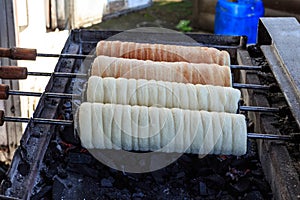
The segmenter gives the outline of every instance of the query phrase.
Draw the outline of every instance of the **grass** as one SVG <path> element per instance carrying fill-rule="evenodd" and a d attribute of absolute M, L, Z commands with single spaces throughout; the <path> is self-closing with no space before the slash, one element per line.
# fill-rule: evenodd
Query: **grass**
<path fill-rule="evenodd" d="M 142 10 L 134 12 L 115 18 L 111 19 L 95 25 L 89 27 L 90 29 L 113 30 L 125 30 L 132 29 L 143 26 L 158 26 L 171 29 L 176 29 L 176 25 L 182 20 L 191 20 L 192 14 L 192 0 L 177 1 L 173 1 L 161 0 L 159 1 L 154 1 L 152 6 Z"/>

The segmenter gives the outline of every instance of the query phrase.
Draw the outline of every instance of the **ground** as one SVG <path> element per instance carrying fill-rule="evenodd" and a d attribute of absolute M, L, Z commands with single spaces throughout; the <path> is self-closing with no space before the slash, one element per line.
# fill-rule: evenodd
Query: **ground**
<path fill-rule="evenodd" d="M 192 17 L 192 0 L 175 1 L 161 0 L 157 0 L 153 2 L 153 5 L 145 9 L 138 11 L 129 13 L 120 17 L 115 18 L 108 20 L 106 20 L 98 24 L 89 27 L 89 29 L 116 30 L 124 30 L 133 29 L 139 27 L 162 27 L 170 29 L 179 30 L 176 27 L 181 20 L 186 20 L 191 21 Z M 189 27 L 189 25 L 183 25 L 183 28 L 181 28 L 181 31 L 185 27 Z M 198 30 L 192 30 L 195 31 L 200 31 Z"/>

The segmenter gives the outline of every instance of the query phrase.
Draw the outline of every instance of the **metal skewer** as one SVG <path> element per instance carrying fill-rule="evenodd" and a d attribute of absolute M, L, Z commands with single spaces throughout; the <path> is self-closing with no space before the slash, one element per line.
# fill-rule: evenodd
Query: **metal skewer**
<path fill-rule="evenodd" d="M 46 97 L 51 98 L 55 98 L 72 99 L 80 99 L 81 97 L 81 95 L 74 94 L 56 93 L 50 93 L 30 92 L 18 91 L 14 90 L 10 90 L 8 85 L 0 84 L 0 99 L 4 99 L 4 100 L 8 99 L 9 95 L 13 95 L 30 96 L 39 97 L 43 95 Z"/>
<path fill-rule="evenodd" d="M 45 124 L 56 125 L 64 125 L 68 126 L 73 125 L 73 121 L 67 120 L 48 119 L 40 118 L 30 118 L 12 117 L 5 117 L 4 112 L 3 110 L 0 110 L 0 125 L 1 127 L 4 123 L 5 122 L 17 122 L 28 123 L 29 121 L 33 121 L 33 123 Z"/>
<path fill-rule="evenodd" d="M 92 55 L 88 55 L 74 54 L 52 54 L 40 53 L 35 54 L 39 57 L 59 57 L 66 58 L 81 59 L 93 59 L 97 56 Z"/>
<path fill-rule="evenodd" d="M 85 78 L 89 75 L 85 74 L 77 73 L 72 73 L 56 72 L 51 73 L 43 72 L 28 72 L 27 75 L 38 76 L 50 76 L 54 75 L 52 76 L 56 77 L 73 78 Z"/>
<path fill-rule="evenodd" d="M 53 73 L 43 72 L 28 72 L 26 67 L 10 66 L 1 66 L 0 69 L 0 78 L 3 79 L 27 79 L 28 75 L 41 76 L 52 76 L 52 75 L 56 77 L 75 78 L 83 78 L 87 77 L 87 74 L 75 73 L 54 72 Z"/>
<path fill-rule="evenodd" d="M 92 55 L 72 54 L 59 54 L 41 53 L 37 53 L 37 50 L 35 49 L 23 48 L 16 47 L 12 48 L 0 48 L 0 57 L 5 57 L 16 60 L 36 60 L 36 57 L 60 57 L 64 58 L 83 59 L 93 59 L 97 56 L 96 55 Z M 264 67 L 259 66 L 255 66 L 237 65 L 230 65 L 231 69 L 250 70 L 258 70 L 262 71 Z"/>
<path fill-rule="evenodd" d="M 5 117 L 4 112 L 3 110 L 0 110 L 0 126 L 1 126 L 6 122 L 18 122 L 27 123 L 31 121 L 34 123 L 42 124 L 57 125 L 62 125 L 69 126 L 73 125 L 73 121 L 67 120 L 48 119 L 40 118 L 31 118 L 11 117 Z M 289 135 L 277 135 L 271 134 L 251 133 L 247 133 L 247 137 L 253 139 L 260 139 L 273 140 L 277 140 L 296 143 L 300 142 L 300 133 L 293 133 Z"/>
<path fill-rule="evenodd" d="M 74 94 L 56 93 L 48 93 L 32 92 L 28 92 L 12 90 L 9 90 L 9 86 L 7 85 L 0 84 L 0 99 L 8 99 L 9 95 L 13 95 L 32 96 L 39 97 L 42 95 L 49 98 L 54 98 L 75 99 L 81 99 L 81 95 Z M 281 111 L 281 109 L 279 108 L 264 107 L 250 106 L 239 106 L 239 110 L 242 111 L 264 112 L 271 113 L 276 113 Z"/>
<path fill-rule="evenodd" d="M 55 72 L 51 73 L 45 72 L 28 72 L 26 67 L 8 66 L 3 66 L 1 67 L 0 68 L 0 78 L 5 79 L 26 79 L 28 75 L 39 76 L 52 76 L 56 77 L 75 78 L 85 78 L 89 75 L 85 74 L 79 73 L 71 73 Z M 271 92 L 276 92 L 280 90 L 278 86 L 274 85 L 265 85 L 249 84 L 233 83 L 233 87 L 235 88 L 242 89 L 251 89 L 268 90 Z"/>
<path fill-rule="evenodd" d="M 247 133 L 247 137 L 253 139 L 259 139 L 276 140 L 291 142 L 298 143 L 300 142 L 300 133 L 293 133 L 289 135 L 279 135 L 269 134 L 253 133 Z"/>
<path fill-rule="evenodd" d="M 244 89 L 252 89 L 265 90 L 269 90 L 271 92 L 279 92 L 280 90 L 280 88 L 276 85 L 275 84 L 267 85 L 250 84 L 234 83 L 232 85 L 233 88 Z"/>
<path fill-rule="evenodd" d="M 265 107 L 249 106 L 239 106 L 239 110 L 241 111 L 245 111 L 260 112 L 273 113 L 277 113 L 281 112 L 281 109 L 279 108 Z"/>
<path fill-rule="evenodd" d="M 8 85 L 0 84 L 0 99 L 8 99 L 9 95 L 13 95 L 32 96 L 39 97 L 42 95 L 43 95 L 49 98 L 57 98 L 74 99 L 81 99 L 81 95 L 74 94 L 56 93 L 48 93 L 32 92 L 28 92 L 12 90 L 9 90 L 9 86 Z M 264 107 L 250 106 L 239 106 L 239 110 L 242 111 L 264 112 L 271 113 L 276 113 L 281 111 L 281 109 L 279 108 Z"/>
<path fill-rule="evenodd" d="M 231 69 L 247 70 L 257 70 L 262 71 L 263 67 L 261 66 L 254 66 L 240 65 L 230 65 Z"/>
<path fill-rule="evenodd" d="M 39 53 L 38 54 L 36 49 L 22 48 L 15 47 L 13 48 L 0 48 L 0 57 L 4 57 L 9 58 L 15 60 L 36 60 L 37 56 L 44 57 L 61 57 L 65 58 L 82 59 L 94 59 L 95 57 L 94 55 L 90 55 L 72 54 L 53 54 Z"/>

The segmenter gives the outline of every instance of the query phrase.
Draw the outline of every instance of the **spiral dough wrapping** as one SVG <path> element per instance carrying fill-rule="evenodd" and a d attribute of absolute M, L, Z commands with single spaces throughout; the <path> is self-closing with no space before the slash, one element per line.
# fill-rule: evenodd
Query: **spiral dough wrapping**
<path fill-rule="evenodd" d="M 114 104 L 149 106 L 155 106 L 169 108 L 177 108 L 195 110 L 202 110 L 220 112 L 225 112 L 236 113 L 238 108 L 238 104 L 241 94 L 239 90 L 228 87 L 215 86 L 209 85 L 203 85 L 197 84 L 197 85 L 172 82 L 167 82 L 151 80 L 150 81 L 142 79 L 130 79 L 120 78 L 116 79 L 111 77 L 105 78 L 93 76 L 89 78 L 87 90 L 87 102 L 109 103 Z"/>
<path fill-rule="evenodd" d="M 140 79 L 153 80 L 186 83 L 209 85 L 214 85 L 228 87 L 232 87 L 232 80 L 230 67 L 216 64 L 195 63 L 181 62 L 158 62 L 147 60 L 128 59 L 111 57 L 105 56 L 98 56 L 94 61 L 91 68 L 91 76 L 112 77 L 117 78 L 121 77 L 126 78 Z"/>
<path fill-rule="evenodd" d="M 181 61 L 193 63 L 207 63 L 209 64 L 214 63 L 222 65 L 230 66 L 230 54 L 226 51 L 221 51 L 215 48 L 204 47 L 196 46 L 188 46 L 172 45 L 158 44 L 136 43 L 132 42 L 110 41 L 103 40 L 97 43 L 96 52 L 97 56 L 104 55 L 114 57 L 118 57 L 134 59 L 143 60 L 163 61 L 170 62 L 177 62 Z"/>
<path fill-rule="evenodd" d="M 186 110 L 175 108 L 171 109 L 163 108 L 125 105 L 94 103 L 84 102 L 80 107 L 77 113 L 76 127 L 78 128 L 82 146 L 88 149 L 122 149 L 128 151 L 134 150 L 139 151 L 150 151 L 205 154 L 242 155 L 246 153 L 247 135 L 245 116 L 238 114 Z"/>

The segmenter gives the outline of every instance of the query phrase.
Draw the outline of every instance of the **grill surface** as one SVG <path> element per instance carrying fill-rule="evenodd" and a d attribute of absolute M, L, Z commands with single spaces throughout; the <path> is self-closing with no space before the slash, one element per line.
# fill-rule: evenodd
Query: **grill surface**
<path fill-rule="evenodd" d="M 99 185 L 95 184 L 90 177 L 95 176 L 100 176 L 99 172 L 103 170 L 103 173 L 109 171 L 104 167 L 100 167 L 95 163 L 96 161 L 81 148 L 79 139 L 75 136 L 73 127 L 69 127 L 34 124 L 30 122 L 27 127 L 13 160 L 7 177 L 2 184 L 2 194 L 13 197 L 29 199 L 29 198 L 40 199 L 46 193 L 52 192 L 54 199 L 60 199 L 64 197 L 75 198 L 93 198 L 104 194 L 107 190 L 100 192 Z M 199 43 L 197 45 L 215 47 L 220 49 L 227 50 L 230 54 L 232 64 L 246 64 L 238 57 L 242 54 L 246 54 L 242 57 L 249 57 L 246 50 L 246 38 L 241 36 L 225 36 L 209 35 L 189 34 L 189 36 Z M 116 31 L 98 31 L 74 30 L 71 33 L 62 52 L 68 54 L 92 54 L 98 41 L 103 40 L 120 33 Z M 69 101 L 58 99 L 48 99 L 42 96 L 33 117 L 56 119 L 72 119 L 72 113 L 80 103 L 80 100 L 74 100 L 73 104 Z M 154 33 L 144 33 L 137 38 L 133 37 L 136 33 L 132 32 L 128 32 L 120 38 L 114 37 L 120 40 L 138 42 L 175 44 L 184 45 L 195 45 L 191 40 L 184 42 L 177 39 L 178 35 L 168 33 L 167 38 L 165 33 L 160 34 Z M 87 80 L 83 78 L 72 79 L 57 77 L 58 78 L 51 77 L 47 86 L 44 92 L 69 93 L 81 94 L 84 84 Z M 91 60 L 72 59 L 60 58 L 55 68 L 55 72 L 76 72 L 87 73 L 91 63 Z M 196 162 L 195 166 L 202 166 L 206 167 L 218 163 L 215 157 L 208 157 L 199 161 L 199 158 L 183 157 L 177 162 L 184 167 L 186 162 Z M 256 156 L 250 143 L 248 147 L 249 151 L 245 158 L 248 159 L 246 163 L 240 163 L 235 165 L 246 167 L 250 162 L 257 164 Z M 234 73 L 235 80 L 240 80 L 241 73 Z M 53 180 L 53 188 L 47 185 L 47 179 Z M 264 182 L 260 182 L 261 186 L 268 192 L 268 189 Z M 67 157 L 62 157 L 62 154 L 71 149 Z M 110 180 L 105 180 L 103 184 L 109 187 Z M 127 175 L 131 179 L 140 179 L 134 175 Z M 67 166 L 60 166 L 65 162 L 72 163 Z M 218 177 L 214 177 L 212 183 L 218 182 Z M 115 176 L 125 180 L 124 177 L 119 177 L 122 172 Z M 233 160 L 237 162 L 234 158 L 228 158 L 225 163 L 229 160 Z M 200 184 L 200 193 L 204 186 Z M 94 168 L 86 166 L 87 164 L 96 167 Z M 53 165 L 58 165 L 58 167 L 52 168 Z M 192 172 L 185 172 L 187 175 Z M 69 173 L 66 173 L 65 167 Z"/>
<path fill-rule="evenodd" d="M 2 193 L 6 195 L 21 198 L 29 198 L 33 194 L 39 190 L 39 186 L 36 185 L 41 178 L 40 170 L 44 165 L 43 160 L 48 146 L 53 137 L 55 132 L 57 132 L 59 127 L 48 125 L 34 124 L 30 121 L 21 140 L 20 145 L 14 156 L 7 178 L 2 185 Z M 100 31 L 78 30 L 73 30 L 70 35 L 61 53 L 70 54 L 92 54 L 98 41 L 107 39 L 112 36 L 116 36 L 120 32 L 116 31 Z M 221 49 L 227 50 L 231 54 L 232 64 L 236 63 L 237 48 L 245 48 L 247 39 L 241 36 L 222 36 L 194 34 L 189 34 L 189 36 L 199 43 L 196 45 L 207 46 L 212 46 Z M 164 32 L 158 36 L 153 37 L 154 33 L 144 33 L 138 37 L 134 37 L 135 32 L 130 32 L 117 39 L 136 42 L 159 43 L 190 45 L 195 45 L 192 41 L 183 43 L 176 39 L 179 35 L 167 33 L 168 38 Z M 48 99 L 42 96 L 37 107 L 33 117 L 56 119 L 61 117 L 60 113 L 62 109 L 64 101 L 60 99 Z M 55 68 L 54 72 L 65 72 L 70 73 L 79 71 L 86 74 L 92 60 L 70 59 L 60 58 Z M 70 92 L 77 93 L 82 90 L 73 91 L 74 80 L 63 78 L 57 78 L 51 77 L 48 84 L 45 89 L 45 92 L 50 92 L 59 93 Z M 68 135 L 72 138 L 65 137 L 68 141 L 72 141 L 78 144 L 78 138 L 72 136 L 73 128 Z M 86 80 L 84 79 L 77 80 L 77 82 L 82 88 Z"/>

